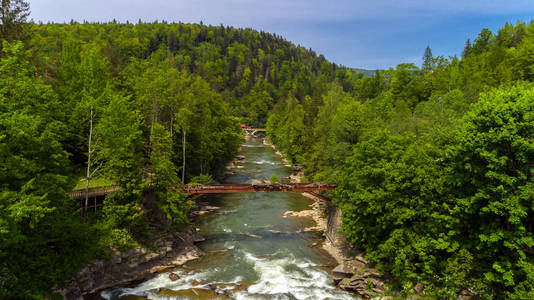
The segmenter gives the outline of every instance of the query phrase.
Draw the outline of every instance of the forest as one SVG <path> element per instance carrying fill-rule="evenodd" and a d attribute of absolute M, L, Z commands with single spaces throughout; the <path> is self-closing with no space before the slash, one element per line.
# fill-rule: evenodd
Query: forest
<path fill-rule="evenodd" d="M 192 204 L 170 188 L 186 183 L 206 183 L 235 156 L 242 141 L 241 122 L 262 127 L 272 106 L 291 95 L 313 95 L 319 100 L 327 82 L 356 75 L 354 71 L 338 67 L 311 51 L 294 45 L 277 36 L 248 29 L 236 29 L 231 27 L 159 22 L 131 24 L 105 23 L 36 24 L 26 21 L 29 8 L 23 1 L 14 1 L 14 6 L 3 6 L 3 15 L 12 16 L 11 22 L 2 21 L 0 80 L 0 297 L 41 298 L 90 260 L 105 256 L 110 247 L 122 249 L 150 242 L 151 233 L 164 230 L 179 230 L 189 223 L 187 216 Z M 94 213 L 69 198 L 66 193 L 72 189 L 111 184 L 121 186 L 120 192 L 106 198 L 102 209 Z"/>
<path fill-rule="evenodd" d="M 333 197 L 343 212 L 343 227 L 349 241 L 362 250 L 373 263 L 390 275 L 397 289 L 409 294 L 416 283 L 424 284 L 426 292 L 431 298 L 454 299 L 460 287 L 483 299 L 534 299 L 534 208 L 533 204 L 534 128 L 534 22 L 513 24 L 505 24 L 496 34 L 484 28 L 473 42 L 467 40 L 461 57 L 434 57 L 429 47 L 424 52 L 421 67 L 411 64 L 400 64 L 394 68 L 378 71 L 374 77 L 360 77 L 349 81 L 329 83 L 321 98 L 290 96 L 277 103 L 268 117 L 267 130 L 275 144 L 282 148 L 293 160 L 305 166 L 309 178 L 315 181 L 336 182 L 340 184 Z"/>
<path fill-rule="evenodd" d="M 534 23 L 506 24 L 495 33 L 485 28 L 472 41 L 467 41 L 461 57 L 434 57 L 429 46 L 424 52 L 421 66 L 404 64 L 366 76 L 361 71 L 337 65 L 312 51 L 269 33 L 223 26 L 159 22 L 143 23 L 89 23 L 47 24 L 27 22 L 29 6 L 21 0 L 2 2 L 0 73 L 0 298 L 42 298 L 94 257 L 105 257 L 109 247 L 126 248 L 147 242 L 153 231 L 179 230 L 189 223 L 188 212 L 192 204 L 170 188 L 192 182 L 207 182 L 235 156 L 242 141 L 241 123 L 267 128 L 269 138 L 294 162 L 305 166 L 307 180 L 339 183 L 339 188 L 331 195 L 343 214 L 343 229 L 351 243 L 363 251 L 375 266 L 388 274 L 395 289 L 409 294 L 416 283 L 424 283 L 426 296 L 452 300 L 462 288 L 483 299 L 534 299 L 534 178 Z M 118 184 L 122 190 L 106 198 L 102 209 L 93 214 L 65 194 L 74 188 Z M 144 197 L 149 189 L 153 197 Z"/>

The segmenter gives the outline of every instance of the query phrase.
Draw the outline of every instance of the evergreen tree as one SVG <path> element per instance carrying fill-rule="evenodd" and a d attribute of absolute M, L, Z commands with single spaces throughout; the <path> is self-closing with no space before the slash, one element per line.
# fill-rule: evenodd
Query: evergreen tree
<path fill-rule="evenodd" d="M 428 71 L 433 69 L 434 59 L 432 53 L 432 52 L 429 46 L 428 45 L 425 49 L 425 51 L 423 57 L 423 61 L 422 68 L 424 71 Z"/>
<path fill-rule="evenodd" d="M 1 0 L 0 15 L 0 42 L 3 40 L 14 40 L 21 39 L 23 35 L 23 25 L 26 21 L 30 13 L 29 8 L 29 4 L 27 1 L 19 0 Z"/>
<path fill-rule="evenodd" d="M 470 39 L 467 39 L 467 40 L 465 44 L 464 48 L 462 52 L 462 58 L 466 58 L 469 54 L 471 51 L 471 44 Z"/>

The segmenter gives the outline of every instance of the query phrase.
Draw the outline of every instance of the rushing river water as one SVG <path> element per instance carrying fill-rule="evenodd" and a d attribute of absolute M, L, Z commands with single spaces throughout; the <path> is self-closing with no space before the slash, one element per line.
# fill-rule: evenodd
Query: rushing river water
<path fill-rule="evenodd" d="M 273 193 L 240 193 L 203 196 L 200 200 L 206 204 L 222 208 L 216 212 L 202 217 L 197 221 L 201 233 L 207 240 L 197 245 L 208 254 L 197 261 L 191 262 L 173 272 L 179 275 L 180 279 L 171 282 L 168 273 L 164 273 L 135 287 L 104 292 L 103 297 L 117 299 L 125 295 L 135 295 L 152 299 L 355 299 L 355 297 L 336 288 L 328 272 L 337 264 L 329 255 L 310 245 L 322 239 L 319 233 L 302 232 L 304 228 L 313 224 L 312 220 L 292 218 L 283 218 L 282 214 L 289 210 L 298 211 L 306 209 L 313 202 L 298 193 L 271 192 Z M 226 183 L 249 183 L 254 179 L 267 180 L 275 173 L 280 179 L 289 176 L 290 168 L 284 166 L 271 147 L 266 146 L 258 139 L 250 139 L 243 144 L 241 153 L 246 158 L 239 163 L 234 175 L 226 179 Z"/>

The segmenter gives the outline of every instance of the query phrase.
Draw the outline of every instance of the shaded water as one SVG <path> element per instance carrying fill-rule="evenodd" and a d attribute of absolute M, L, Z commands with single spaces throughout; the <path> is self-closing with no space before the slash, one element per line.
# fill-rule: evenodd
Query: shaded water
<path fill-rule="evenodd" d="M 322 237 L 317 233 L 301 232 L 304 228 L 311 225 L 313 221 L 305 219 L 282 218 L 282 214 L 288 210 L 300 211 L 306 209 L 313 202 L 297 193 L 270 192 L 272 193 L 239 193 L 204 196 L 200 201 L 210 205 L 222 207 L 216 213 L 204 216 L 197 221 L 201 233 L 207 240 L 198 245 L 207 255 L 174 271 L 181 278 L 174 282 L 169 279 L 168 273 L 164 273 L 133 288 L 119 289 L 102 293 L 107 298 L 115 298 L 129 294 L 156 299 L 351 299 L 355 297 L 336 288 L 328 272 L 336 264 L 334 260 L 321 250 L 311 247 L 312 243 L 319 241 Z M 271 147 L 264 146 L 259 139 L 250 139 L 243 144 L 241 153 L 246 158 L 238 164 L 244 167 L 232 170 L 237 173 L 227 179 L 226 183 L 249 183 L 254 179 L 267 180 L 275 173 L 280 179 L 289 176 L 291 170 L 284 166 Z"/>

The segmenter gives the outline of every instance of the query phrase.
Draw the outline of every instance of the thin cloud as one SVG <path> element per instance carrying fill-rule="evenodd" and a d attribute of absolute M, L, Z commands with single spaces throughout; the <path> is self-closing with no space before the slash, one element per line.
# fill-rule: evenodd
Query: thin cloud
<path fill-rule="evenodd" d="M 46 21 L 51 20 L 56 21 L 69 20 L 74 16 L 92 21 L 101 21 L 115 18 L 133 21 L 140 17 L 148 21 L 159 20 L 198 22 L 200 19 L 212 24 L 225 23 L 237 23 L 241 25 L 252 22 L 269 23 L 282 20 L 295 21 L 340 21 L 416 17 L 448 14 L 452 16 L 469 14 L 486 15 L 498 15 L 530 12 L 534 12 L 534 3 L 530 0 L 502 1 L 474 0 L 470 1 L 462 0 L 437 1 L 419 0 L 404 1 L 366 0 L 311 1 L 307 0 L 272 0 L 268 1 L 244 0 L 156 0 L 149 1 L 141 0 L 80 0 L 76 1 L 68 0 L 31 0 L 32 17 L 37 20 Z"/>

